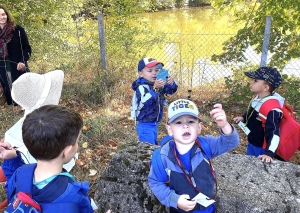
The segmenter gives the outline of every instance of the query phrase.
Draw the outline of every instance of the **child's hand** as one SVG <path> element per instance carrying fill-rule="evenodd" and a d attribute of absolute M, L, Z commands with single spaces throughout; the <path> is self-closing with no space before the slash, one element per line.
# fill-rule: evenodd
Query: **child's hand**
<path fill-rule="evenodd" d="M 212 119 L 217 123 L 220 128 L 222 128 L 226 126 L 228 124 L 225 112 L 222 108 L 222 105 L 220 104 L 216 104 L 213 106 L 214 108 L 210 113 Z"/>
<path fill-rule="evenodd" d="M 193 201 L 189 200 L 190 198 L 190 196 L 186 194 L 184 194 L 180 196 L 177 203 L 177 207 L 185 211 L 189 211 L 193 210 L 195 206 L 197 203 L 197 201 Z"/>
<path fill-rule="evenodd" d="M 5 159 L 11 159 L 16 157 L 17 155 L 15 148 L 14 150 L 13 148 L 9 143 L 5 142 L 4 143 L 0 143 L 0 158 Z"/>
<path fill-rule="evenodd" d="M 239 123 L 241 120 L 243 123 L 244 119 L 243 117 L 236 117 L 232 119 L 237 123 Z"/>
<path fill-rule="evenodd" d="M 158 80 L 155 80 L 153 87 L 156 89 L 158 89 L 164 86 L 166 83 L 165 81 L 161 79 L 156 79 Z"/>
<path fill-rule="evenodd" d="M 174 79 L 169 75 L 168 77 L 167 84 L 173 85 L 174 81 Z"/>
<path fill-rule="evenodd" d="M 259 155 L 258 158 L 261 158 L 261 161 L 264 162 L 270 163 L 274 161 L 273 160 L 272 157 L 271 157 L 267 155 L 263 154 L 264 155 Z"/>
<path fill-rule="evenodd" d="M 222 108 L 222 105 L 220 104 L 216 104 L 213 106 L 214 108 L 210 113 L 212 119 L 216 122 L 218 126 L 222 129 L 223 133 L 227 135 L 232 133 L 233 130 L 232 129 L 231 125 L 228 123 L 225 112 Z"/>

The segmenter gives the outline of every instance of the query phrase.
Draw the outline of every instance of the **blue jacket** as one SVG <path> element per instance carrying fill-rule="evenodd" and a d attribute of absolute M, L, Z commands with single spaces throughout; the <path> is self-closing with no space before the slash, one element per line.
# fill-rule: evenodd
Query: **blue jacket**
<path fill-rule="evenodd" d="M 161 160 L 164 165 L 165 171 L 168 175 L 170 186 L 166 185 L 165 181 L 161 181 L 155 173 L 153 167 L 156 163 L 151 164 L 150 172 L 148 178 L 148 182 L 151 189 L 154 194 L 163 205 L 170 207 L 176 208 L 179 213 L 180 211 L 177 207 L 177 203 L 180 195 L 185 194 L 189 194 L 191 199 L 197 195 L 197 191 L 193 189 L 185 177 L 174 156 L 174 142 L 170 142 L 162 147 L 160 152 L 161 156 Z M 213 197 L 214 193 L 214 187 L 215 183 L 209 165 L 202 152 L 195 143 L 191 151 L 191 167 L 192 169 L 191 174 L 194 178 L 198 189 L 204 194 L 209 197 Z M 239 142 L 239 136 L 237 130 L 233 127 L 233 132 L 229 135 L 224 135 L 221 131 L 221 135 L 217 137 L 208 135 L 205 138 L 210 147 L 213 158 L 218 156 L 235 148 Z M 198 204 L 192 212 L 200 212 L 206 209 Z M 190 174 L 187 170 L 186 174 Z"/>
<path fill-rule="evenodd" d="M 147 100 L 144 101 L 144 105 L 142 109 L 141 108 L 140 113 L 137 118 L 137 121 L 142 122 L 158 122 L 162 119 L 163 113 L 163 108 L 165 104 L 165 99 L 164 95 L 167 94 L 174 94 L 177 90 L 178 87 L 175 81 L 174 81 L 173 85 L 167 84 L 157 92 L 156 92 L 152 89 L 154 84 L 150 82 L 141 77 L 132 83 L 132 88 L 135 92 L 136 90 L 136 95 L 138 102 L 139 103 L 142 99 L 141 94 L 138 88 L 141 85 L 149 85 L 149 91 L 146 87 L 145 90 L 145 97 L 147 93 L 150 93 L 151 97 Z"/>
<path fill-rule="evenodd" d="M 32 193 L 32 197 L 36 202 L 41 203 L 74 203 L 78 204 L 81 213 L 92 213 L 94 212 L 91 206 L 91 202 L 89 197 L 87 193 L 89 189 L 88 182 L 73 182 L 70 178 L 66 176 L 59 175 L 51 181 L 48 185 L 41 189 L 38 189 L 33 183 Z M 19 152 L 18 153 L 18 157 L 8 160 L 4 160 L 2 167 L 8 181 L 5 185 L 9 204 L 14 201 L 15 191 L 15 183 L 17 179 L 18 175 L 19 167 L 25 164 L 23 161 Z"/>

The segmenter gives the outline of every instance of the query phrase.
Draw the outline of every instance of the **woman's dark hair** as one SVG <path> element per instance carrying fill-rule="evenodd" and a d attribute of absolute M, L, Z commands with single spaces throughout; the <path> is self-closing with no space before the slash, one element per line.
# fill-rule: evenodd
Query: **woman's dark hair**
<path fill-rule="evenodd" d="M 3 9 L 7 16 L 7 24 L 12 26 L 15 27 L 16 25 L 15 21 L 13 17 L 9 11 L 5 6 L 1 5 L 0 4 L 0 9 Z"/>
<path fill-rule="evenodd" d="M 23 123 L 22 130 L 23 141 L 30 153 L 33 157 L 39 160 L 51 160 L 59 156 L 64 149 L 68 146 L 75 144 L 80 133 L 83 125 L 83 121 L 80 115 L 74 111 L 65 107 L 54 105 L 45 105 L 35 110 L 27 115 Z"/>

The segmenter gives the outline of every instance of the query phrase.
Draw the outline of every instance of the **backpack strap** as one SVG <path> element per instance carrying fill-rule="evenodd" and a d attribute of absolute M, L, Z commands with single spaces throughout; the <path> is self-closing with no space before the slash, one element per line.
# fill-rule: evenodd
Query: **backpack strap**
<path fill-rule="evenodd" d="M 160 143 L 160 147 L 161 147 L 172 140 L 173 140 L 174 137 L 172 136 L 166 135 L 168 136 L 165 136 L 161 139 Z"/>
<path fill-rule="evenodd" d="M 153 171 L 158 179 L 159 180 L 163 182 L 167 182 L 168 180 L 168 176 L 165 170 L 165 168 L 162 162 L 161 156 L 160 153 L 161 149 L 159 148 L 158 148 L 154 150 L 152 154 L 151 164 L 153 165 Z"/>
<path fill-rule="evenodd" d="M 80 209 L 77 203 L 67 203 L 44 203 L 40 204 L 42 208 L 43 212 L 53 212 L 54 208 L 56 210 L 54 211 L 58 213 L 62 212 L 79 213 L 80 213 Z"/>
<path fill-rule="evenodd" d="M 18 192 L 22 192 L 29 193 L 31 197 L 32 191 L 33 177 L 35 169 L 37 165 L 36 163 L 34 164 L 26 164 L 21 167 L 18 169 L 17 180 L 15 183 L 16 187 L 16 193 Z M 17 181 L 20 180 L 22 181 Z"/>
<path fill-rule="evenodd" d="M 203 151 L 205 155 L 207 160 L 210 160 L 212 157 L 212 153 L 210 147 L 208 143 L 203 136 L 198 136 L 198 139 L 200 143 L 202 150 Z"/>
<path fill-rule="evenodd" d="M 281 109 L 280 102 L 279 104 L 278 100 L 274 99 L 271 99 L 267 100 L 263 103 L 262 104 L 259 110 L 259 116 L 262 121 L 263 125 L 264 128 L 264 124 L 265 125 L 268 114 L 270 111 L 276 108 Z"/>

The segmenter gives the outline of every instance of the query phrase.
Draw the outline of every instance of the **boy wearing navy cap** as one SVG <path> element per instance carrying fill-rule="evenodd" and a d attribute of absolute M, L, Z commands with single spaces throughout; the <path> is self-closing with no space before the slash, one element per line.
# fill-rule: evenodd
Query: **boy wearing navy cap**
<path fill-rule="evenodd" d="M 139 78 L 132 83 L 132 88 L 135 92 L 136 99 L 137 113 L 135 114 L 135 118 L 138 123 L 136 129 L 139 139 L 139 141 L 146 142 L 153 144 L 157 144 L 157 140 L 158 124 L 162 118 L 163 114 L 163 108 L 166 102 L 165 99 L 165 94 L 174 94 L 177 90 L 177 85 L 171 76 L 168 76 L 167 81 L 165 81 L 162 79 L 156 79 L 156 76 L 159 70 L 156 65 L 164 65 L 164 64 L 152 58 L 144 58 L 139 61 L 138 66 L 138 70 Z"/>
<path fill-rule="evenodd" d="M 266 162 L 272 162 L 273 158 L 278 147 L 280 140 L 279 134 L 280 134 L 279 124 L 281 120 L 283 114 L 281 109 L 275 108 L 269 112 L 266 119 L 265 128 L 263 128 L 261 119 L 259 111 L 263 103 L 265 103 L 267 100 L 274 99 L 278 101 L 281 107 L 283 107 L 284 101 L 285 99 L 278 94 L 273 91 L 278 88 L 282 81 L 281 75 L 276 68 L 268 67 L 262 67 L 253 72 L 245 72 L 245 75 L 251 79 L 250 87 L 250 91 L 256 94 L 249 104 L 247 112 L 241 117 L 235 117 L 234 121 L 239 124 L 247 135 L 248 136 L 247 155 L 257 156 Z M 263 148 L 264 140 L 266 138 L 266 148 Z"/>
<path fill-rule="evenodd" d="M 148 176 L 148 181 L 150 188 L 159 201 L 164 205 L 170 207 L 170 213 L 182 213 L 186 212 L 201 213 L 211 213 L 215 212 L 214 198 L 216 195 L 215 187 L 216 183 L 216 177 L 211 164 L 207 157 L 210 152 L 209 158 L 214 158 L 235 148 L 239 142 L 239 136 L 237 130 L 227 121 L 226 114 L 221 104 L 215 104 L 213 109 L 210 113 L 212 120 L 217 123 L 220 130 L 220 135 L 216 136 L 206 135 L 205 137 L 199 136 L 201 132 L 201 123 L 198 108 L 192 101 L 184 99 L 180 99 L 171 103 L 168 109 L 168 118 L 166 126 L 169 136 L 174 136 L 172 140 L 166 143 L 160 149 L 159 155 L 152 155 L 150 172 Z M 205 198 L 213 198 L 208 200 Z"/>

